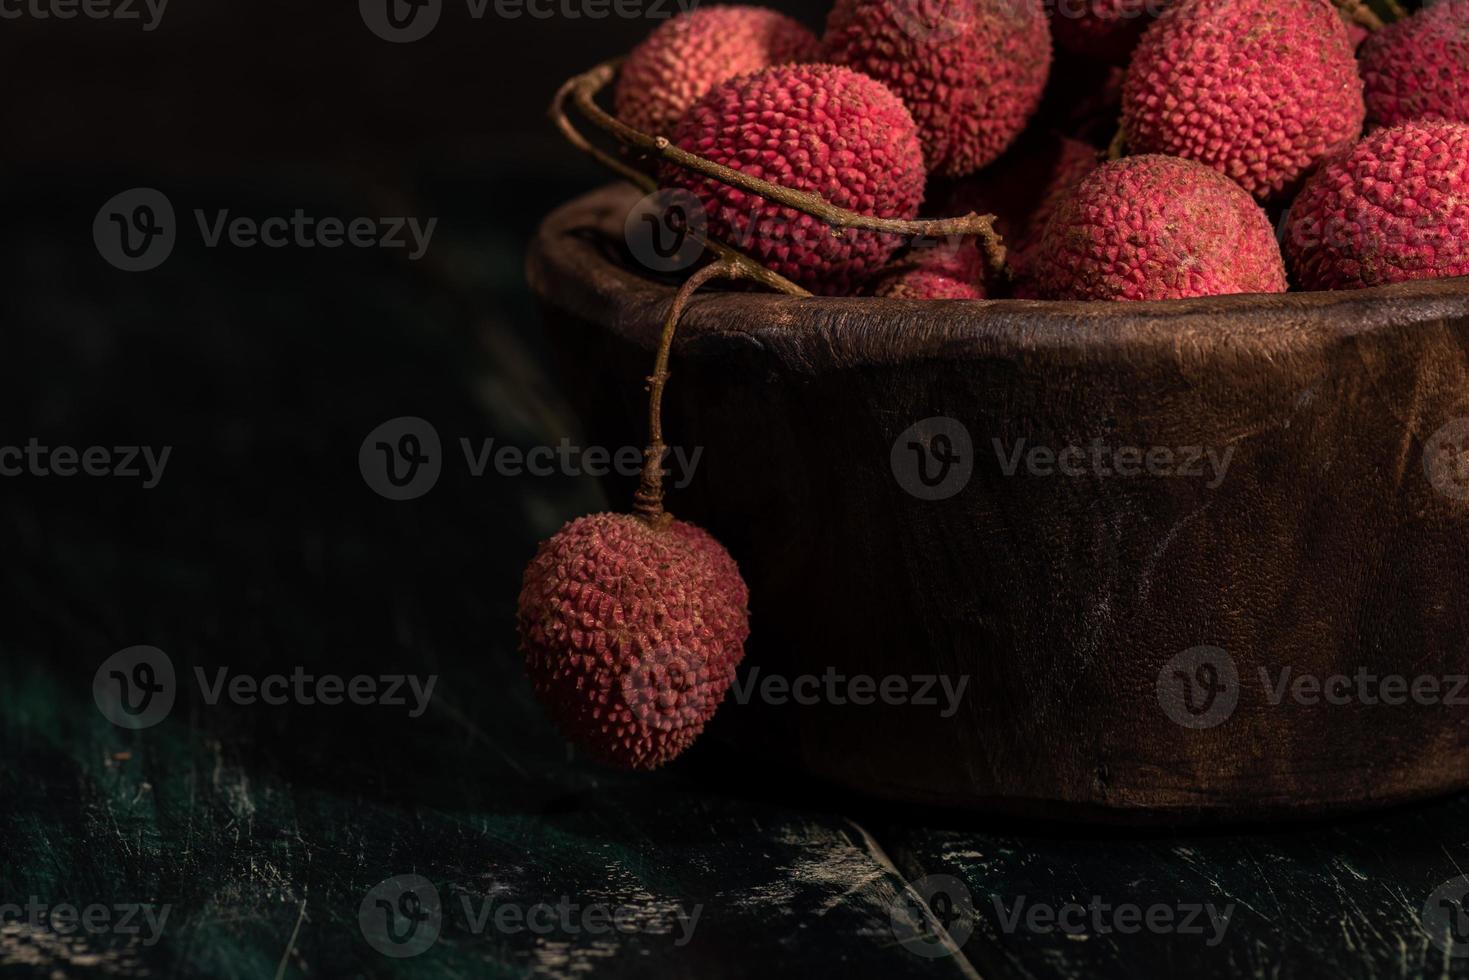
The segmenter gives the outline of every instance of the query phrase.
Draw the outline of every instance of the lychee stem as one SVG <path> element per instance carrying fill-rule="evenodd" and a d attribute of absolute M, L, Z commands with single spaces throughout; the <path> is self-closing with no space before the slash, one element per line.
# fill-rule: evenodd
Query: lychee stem
<path fill-rule="evenodd" d="M 648 378 L 649 402 L 648 409 L 649 443 L 646 449 L 639 487 L 634 496 L 634 512 L 655 527 L 665 523 L 670 519 L 663 507 L 663 463 L 666 450 L 662 435 L 661 414 L 663 393 L 670 374 L 669 363 L 674 335 L 688 300 L 700 287 L 716 279 L 738 280 L 746 277 L 747 271 L 738 263 L 721 259 L 695 272 L 675 293 L 663 325 L 652 374 Z"/>
<path fill-rule="evenodd" d="M 563 84 L 554 98 L 549 112 L 555 125 L 568 141 L 607 168 L 650 194 L 657 189 L 656 181 L 650 176 L 598 148 L 584 137 L 571 123 L 565 111 L 565 104 L 582 76 L 578 76 Z M 776 291 L 802 298 L 811 297 L 810 292 L 743 253 L 691 228 L 688 234 L 715 254 L 719 260 L 732 263 L 740 267 L 744 276 Z M 610 72 L 622 59 L 617 59 L 604 65 Z"/>
<path fill-rule="evenodd" d="M 1125 154 L 1127 139 L 1124 124 L 1119 120 L 1118 128 L 1109 145 L 1107 155 L 1107 160 L 1118 160 Z"/>
<path fill-rule="evenodd" d="M 925 220 L 888 219 L 854 212 L 833 204 L 816 194 L 777 185 L 681 149 L 664 136 L 649 136 L 617 119 L 597 105 L 594 97 L 613 79 L 618 61 L 609 61 L 567 81 L 553 105 L 553 116 L 561 110 L 569 97 L 586 118 L 624 144 L 655 155 L 675 165 L 822 220 L 832 226 L 834 236 L 849 228 L 907 236 L 971 236 L 977 238 L 990 271 L 1002 279 L 1010 279 L 1006 248 L 995 228 L 996 216 L 971 213 L 962 217 Z M 612 169 L 625 176 L 633 169 L 618 161 Z M 599 151 L 594 156 L 608 166 L 610 158 Z M 558 118 L 564 135 L 571 129 Z"/>
<path fill-rule="evenodd" d="M 1335 0 L 1336 5 L 1356 23 L 1370 31 L 1376 31 L 1382 29 L 1385 25 L 1379 16 L 1362 0 Z"/>

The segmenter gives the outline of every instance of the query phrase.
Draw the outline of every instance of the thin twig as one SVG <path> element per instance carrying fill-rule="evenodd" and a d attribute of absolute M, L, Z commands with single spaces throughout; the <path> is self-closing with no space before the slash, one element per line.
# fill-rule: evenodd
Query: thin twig
<path fill-rule="evenodd" d="M 1382 29 L 1385 25 L 1379 16 L 1362 0 L 1335 0 L 1336 5 L 1356 23 L 1370 31 L 1374 32 Z"/>
<path fill-rule="evenodd" d="M 649 394 L 648 415 L 649 443 L 646 449 L 639 487 L 634 496 L 634 511 L 655 526 L 670 519 L 663 508 L 663 462 L 666 450 L 663 438 L 661 419 L 663 393 L 670 375 L 669 363 L 674 335 L 688 300 L 703 285 L 715 279 L 739 280 L 747 274 L 747 270 L 737 263 L 719 260 L 693 273 L 675 293 L 663 325 L 652 374 L 647 378 Z"/>
<path fill-rule="evenodd" d="M 577 76 L 561 86 L 552 102 L 550 116 L 558 129 L 568 141 L 608 169 L 628 180 L 648 194 L 657 190 L 657 183 L 650 175 L 631 166 L 598 148 L 584 137 L 571 122 L 565 110 L 566 101 L 584 76 Z M 686 233 L 715 254 L 718 259 L 740 267 L 744 276 L 773 290 L 797 297 L 810 297 L 810 292 L 741 252 L 691 228 Z M 614 60 L 598 67 L 594 72 L 605 72 L 608 80 L 617 64 Z"/>
<path fill-rule="evenodd" d="M 563 136 L 577 148 L 583 151 L 605 167 L 620 175 L 646 192 L 651 192 L 657 189 L 656 181 L 649 175 L 604 152 L 589 141 L 572 125 L 565 111 L 566 100 L 586 76 L 576 76 L 564 83 L 558 90 L 553 100 L 550 111 L 551 119 Z M 599 72 L 605 70 L 609 79 L 620 61 L 615 59 L 593 70 Z"/>
<path fill-rule="evenodd" d="M 1125 153 L 1127 140 L 1125 128 L 1120 121 L 1117 130 L 1109 145 L 1107 152 L 1108 161 L 1120 159 Z"/>
<path fill-rule="evenodd" d="M 833 235 L 839 236 L 846 228 L 908 236 L 975 236 L 991 270 L 1005 279 L 1009 276 L 1004 243 L 995 230 L 995 215 L 970 214 L 962 217 L 928 220 L 889 219 L 853 212 L 833 204 L 816 194 L 777 185 L 681 149 L 664 136 L 650 136 L 622 122 L 598 106 L 594 98 L 610 82 L 615 72 L 616 62 L 607 62 L 569 80 L 563 90 L 587 119 L 620 142 L 670 162 L 675 165 L 822 220 L 833 227 Z M 631 168 L 619 165 L 618 172 Z"/>

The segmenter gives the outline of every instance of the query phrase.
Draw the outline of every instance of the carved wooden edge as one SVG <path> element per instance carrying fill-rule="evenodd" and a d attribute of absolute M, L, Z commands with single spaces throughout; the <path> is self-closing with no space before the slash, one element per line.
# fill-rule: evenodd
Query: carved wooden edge
<path fill-rule="evenodd" d="M 1130 363 L 1153 357 L 1199 364 L 1213 359 L 1266 358 L 1307 354 L 1344 338 L 1412 323 L 1469 318 L 1469 276 L 1350 291 L 1242 295 L 1150 302 L 1057 302 L 1009 299 L 924 301 L 868 297 L 791 297 L 749 292 L 707 292 L 691 302 L 678 347 L 691 353 L 732 342 L 767 347 L 793 367 L 808 371 L 936 358 L 955 358 L 1053 350 L 1088 359 L 1116 357 Z M 632 185 L 614 183 L 566 203 L 547 217 L 532 242 L 526 268 L 536 293 L 651 350 L 656 346 L 658 315 L 672 299 L 676 285 L 658 281 L 612 259 L 607 249 L 621 247 L 625 216 L 640 194 Z"/>

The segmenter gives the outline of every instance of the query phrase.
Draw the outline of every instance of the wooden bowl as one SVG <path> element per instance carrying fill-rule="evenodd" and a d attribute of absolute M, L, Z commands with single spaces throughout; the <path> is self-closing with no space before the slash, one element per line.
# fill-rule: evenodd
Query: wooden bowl
<path fill-rule="evenodd" d="M 742 679 L 815 675 L 822 686 L 815 704 L 727 700 L 720 718 L 752 752 L 762 747 L 826 779 L 891 799 L 1084 819 L 1168 822 L 1314 815 L 1441 794 L 1469 781 L 1469 567 L 1469 420 L 1469 279 L 1350 292 L 1228 297 L 1152 303 L 934 302 L 710 292 L 696 297 L 682 323 L 665 410 L 668 443 L 704 450 L 691 484 L 670 491 L 670 510 L 711 530 L 735 555 L 751 588 L 752 634 Z M 649 278 L 624 256 L 623 222 L 638 192 L 618 185 L 575 200 L 546 219 L 533 245 L 528 269 L 592 445 L 640 446 L 645 438 L 643 379 L 673 286 Z M 871 705 L 833 702 L 855 675 L 907 680 Z M 927 675 L 968 681 L 955 710 L 916 697 Z M 617 507 L 629 505 L 633 480 L 610 487 Z"/>

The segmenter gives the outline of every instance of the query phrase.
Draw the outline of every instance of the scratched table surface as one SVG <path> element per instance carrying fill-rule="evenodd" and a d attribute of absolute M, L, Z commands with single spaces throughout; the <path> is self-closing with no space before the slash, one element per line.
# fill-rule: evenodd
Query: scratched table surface
<path fill-rule="evenodd" d="M 0 974 L 66 976 L 609 976 L 1362 977 L 1469 976 L 1458 906 L 1429 900 L 1469 864 L 1469 799 L 1450 799 L 1332 823 L 1150 834 L 999 821 L 979 815 L 888 806 L 833 790 L 709 738 L 664 772 L 633 776 L 606 771 L 572 754 L 539 713 L 517 663 L 512 615 L 520 571 L 538 541 L 569 517 L 607 505 L 586 477 L 474 475 L 462 445 L 530 447 L 578 439 L 520 272 L 524 246 L 539 215 L 463 181 L 424 184 L 411 212 L 442 216 L 421 262 L 384 249 L 207 248 L 185 227 L 169 260 L 149 273 L 122 273 L 102 261 L 91 237 L 94 212 L 118 187 L 36 181 L 3 200 L 0 259 L 10 274 L 0 299 L 7 372 L 0 394 L 0 446 L 106 448 L 118 474 L 68 477 L 26 470 L 0 480 L 0 829 Z M 365 433 L 404 415 L 431 422 L 442 443 L 442 474 L 425 495 L 394 502 L 369 487 L 358 462 Z M 175 701 L 149 728 L 113 724 L 94 693 L 94 679 L 112 655 L 141 646 L 162 652 L 173 672 Z M 396 704 L 263 703 L 222 685 L 298 674 L 436 679 L 424 710 L 406 684 Z M 162 187 L 181 213 L 229 205 L 239 214 L 289 214 L 301 199 L 198 184 Z M 315 214 L 385 214 L 392 205 L 350 186 L 317 191 Z"/>

